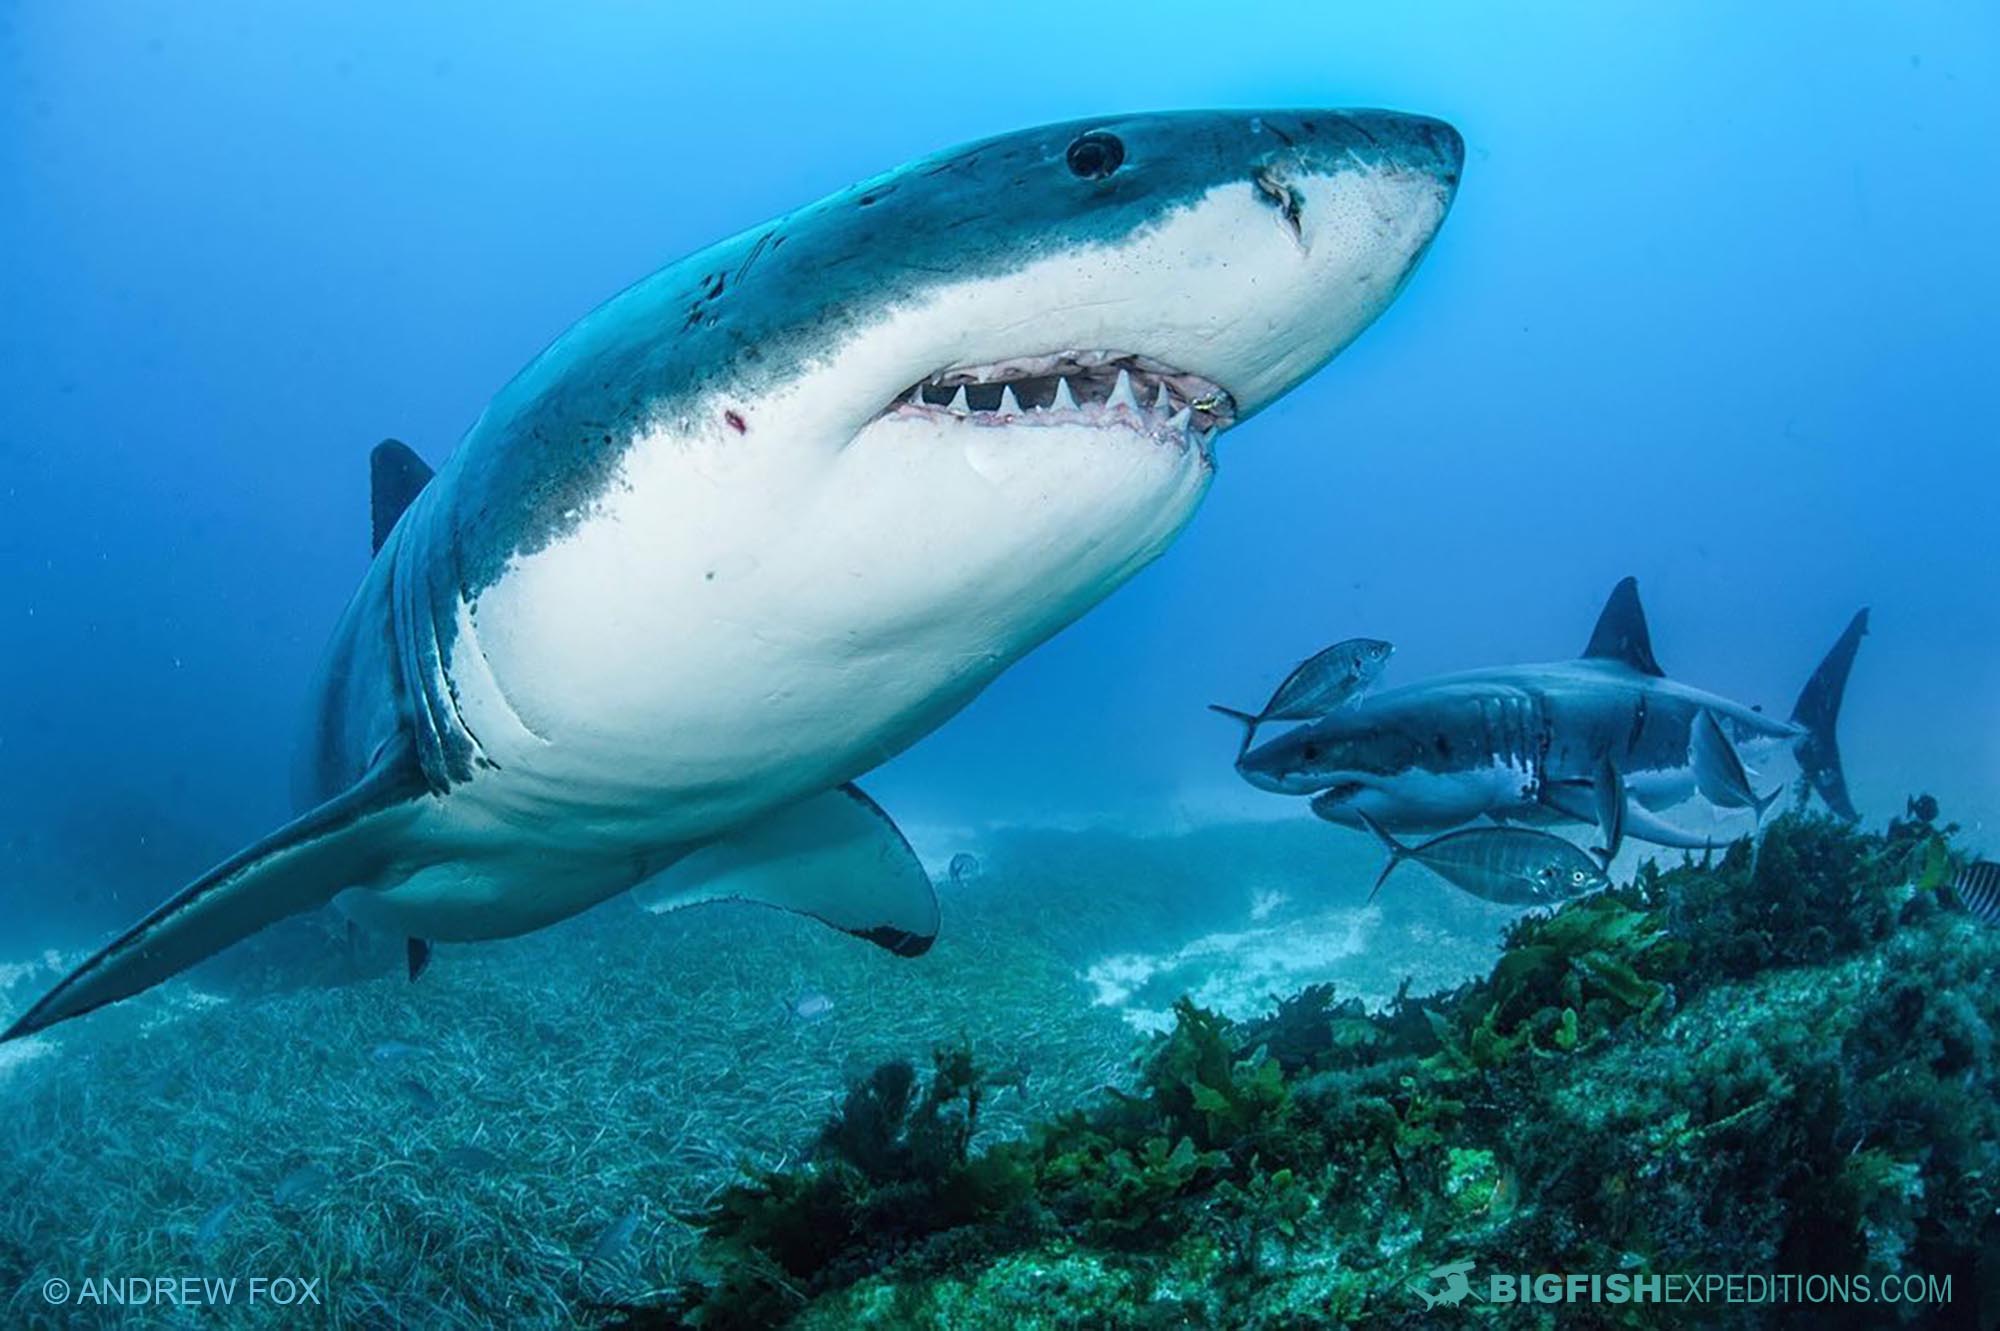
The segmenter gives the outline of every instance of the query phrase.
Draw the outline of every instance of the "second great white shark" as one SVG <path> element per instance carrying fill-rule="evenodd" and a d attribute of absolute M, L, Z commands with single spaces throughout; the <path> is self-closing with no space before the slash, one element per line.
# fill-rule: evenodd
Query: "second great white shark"
<path fill-rule="evenodd" d="M 1214 477 L 1213 439 L 1294 388 L 1363 330 L 1400 291 L 1448 212 L 1463 161 L 1460 136 L 1438 120 L 1375 110 L 1152 113 L 1043 126 L 921 158 L 695 254 L 632 286 L 563 333 L 494 398 L 437 474 L 378 492 L 381 547 L 337 628 L 317 681 L 299 818 L 205 874 L 73 971 L 5 1033 L 14 1038 L 143 990 L 275 920 L 337 899 L 352 915 L 418 939 L 473 940 L 513 936 L 567 917 L 650 878 L 675 903 L 738 897 L 803 911 L 904 954 L 926 949 L 939 924 L 930 882 L 894 824 L 851 783 L 953 715 L 1012 662 L 1086 611 L 1168 547 Z"/>
<path fill-rule="evenodd" d="M 1407 684 L 1370 696 L 1239 755 L 1236 768 L 1252 785 L 1276 793 L 1313 796 L 1314 813 L 1340 825 L 1417 832 L 1440 832 L 1483 817 L 1524 822 L 1601 821 L 1607 798 L 1620 806 L 1611 819 L 1634 838 L 1668 846 L 1702 849 L 1714 841 L 1655 816 L 1700 794 L 1721 808 L 1741 807 L 1749 791 L 1732 791 L 1724 770 L 1731 758 L 1704 749 L 1700 729 L 1713 724 L 1716 743 L 1758 760 L 1789 751 L 1807 783 L 1841 819 L 1856 820 L 1834 733 L 1847 681 L 1868 621 L 1868 610 L 1858 611 L 1803 688 L 1788 721 L 1666 677 L 1656 658 L 1634 578 L 1616 585 L 1581 656 L 1573 660 L 1466 671 Z"/>

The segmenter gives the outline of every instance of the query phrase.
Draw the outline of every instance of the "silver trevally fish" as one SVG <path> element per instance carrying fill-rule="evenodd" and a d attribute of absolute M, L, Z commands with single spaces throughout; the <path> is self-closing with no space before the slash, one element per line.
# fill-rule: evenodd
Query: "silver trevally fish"
<path fill-rule="evenodd" d="M 1209 709 L 1243 724 L 1245 733 L 1239 753 L 1248 749 L 1259 726 L 1273 721 L 1318 719 L 1360 697 L 1381 674 L 1395 648 L 1388 642 L 1370 638 L 1353 638 L 1332 645 L 1299 664 L 1278 686 L 1262 709 L 1254 714 L 1212 703 Z"/>
<path fill-rule="evenodd" d="M 1395 832 L 1441 832 L 1482 818 L 1538 824 L 1583 821 L 1625 837 L 1668 846 L 1702 848 L 1711 843 L 1658 815 L 1698 794 L 1720 809 L 1752 804 L 1740 755 L 1795 756 L 1805 780 L 1842 819 L 1855 819 L 1834 734 L 1842 697 L 1869 615 L 1859 611 L 1801 691 L 1789 721 L 1666 678 L 1653 652 L 1635 581 L 1627 577 L 1614 588 L 1581 659 L 1470 671 L 1391 688 L 1238 755 L 1237 770 L 1250 784 L 1278 793 L 1315 796 L 1314 811 L 1328 820 L 1360 829 L 1367 818 Z M 1701 736 L 1708 716 L 1735 766 L 1717 750 L 1715 734 Z"/>
<path fill-rule="evenodd" d="M 1162 112 L 1056 124 L 1002 135 L 915 161 L 703 250 L 642 280 L 562 333 L 492 400 L 436 475 L 399 445 L 376 456 L 375 559 L 338 625 L 317 682 L 295 819 L 199 878 L 78 967 L 5 1032 L 16 1038 L 144 990 L 280 918 L 337 901 L 352 918 L 420 942 L 498 939 L 542 928 L 651 879 L 665 904 L 747 899 L 807 914 L 905 956 L 928 949 L 939 925 L 931 881 L 895 823 L 852 783 L 960 711 L 1004 669 L 1094 606 L 1172 544 L 1210 486 L 1216 433 L 1253 417 L 1313 374 L 1395 300 L 1445 218 L 1458 184 L 1464 144 L 1443 122 L 1387 111 Z"/>
<path fill-rule="evenodd" d="M 1752 779 L 1734 745 L 1729 739 L 1713 711 L 1702 708 L 1692 725 L 1690 757 L 1698 789 L 1718 807 L 1735 809 L 1746 808 L 1753 809 L 1759 821 L 1782 791 L 1782 787 L 1775 787 L 1766 795 L 1758 796 L 1752 786 Z"/>
<path fill-rule="evenodd" d="M 1379 839 L 1389 856 L 1371 891 L 1371 898 L 1404 860 L 1413 860 L 1469 894 L 1491 902 L 1509 905 L 1539 905 L 1559 903 L 1609 886 L 1604 868 L 1586 852 L 1564 838 L 1532 828 L 1482 826 L 1450 832 L 1413 847 L 1404 845 L 1363 813 L 1362 824 Z"/>

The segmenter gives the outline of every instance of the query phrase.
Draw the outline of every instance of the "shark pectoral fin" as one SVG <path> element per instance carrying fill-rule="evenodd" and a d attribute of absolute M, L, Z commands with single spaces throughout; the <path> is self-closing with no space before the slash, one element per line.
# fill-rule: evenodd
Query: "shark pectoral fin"
<path fill-rule="evenodd" d="M 1673 849 L 1688 849 L 1713 850 L 1718 844 L 1713 836 L 1699 834 L 1673 824 L 1657 814 L 1647 810 L 1635 801 L 1628 801 L 1624 831 L 1626 837 Z"/>
<path fill-rule="evenodd" d="M 1624 778 L 1612 757 L 1608 753 L 1602 761 L 1593 789 L 1596 819 L 1605 844 L 1599 849 L 1604 865 L 1608 867 L 1621 847 L 1629 802 Z"/>
<path fill-rule="evenodd" d="M 74 970 L 0 1035 L 0 1041 L 15 1039 L 143 991 L 282 918 L 323 905 L 344 889 L 372 878 L 386 861 L 384 834 L 426 790 L 411 747 L 404 741 L 386 750 L 365 778 L 338 796 L 241 851 L 179 892 Z"/>
<path fill-rule="evenodd" d="M 648 909 L 666 909 L 719 900 L 749 900 L 807 915 L 903 956 L 917 956 L 930 949 L 939 929 L 939 908 L 929 876 L 895 823 L 858 787 L 850 784 L 786 807 L 686 855 L 641 890 Z"/>

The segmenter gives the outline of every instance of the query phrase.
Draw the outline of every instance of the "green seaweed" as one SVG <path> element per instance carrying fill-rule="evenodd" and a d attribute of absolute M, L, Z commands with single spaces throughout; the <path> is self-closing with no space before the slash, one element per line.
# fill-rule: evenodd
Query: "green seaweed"
<path fill-rule="evenodd" d="M 673 1315 L 716 1326 L 747 1307 L 806 1325 L 1400 1325 L 1423 1310 L 1406 1286 L 1449 1258 L 1500 1271 L 1916 1271 L 1953 1280 L 1965 1301 L 2000 1271 L 2000 1070 L 1994 1059 L 2000 1000 L 1986 976 L 2000 955 L 1993 933 L 1943 905 L 1954 860 L 1950 827 L 1900 821 L 1882 836 L 1795 813 L 1772 822 L 1758 845 L 1642 871 L 1633 883 L 1515 923 L 1490 974 L 1455 991 L 1368 1010 L 1317 985 L 1238 1023 L 1180 1000 L 1173 1029 L 1143 1050 L 1136 1084 L 1046 1118 L 1020 1138 L 970 1148 L 981 1078 L 968 1052 L 942 1056 L 921 1095 L 909 1070 L 878 1070 L 824 1130 L 814 1160 L 759 1176 L 725 1195 L 705 1223 L 715 1278 L 688 1293 Z M 1711 1310 L 1714 1325 L 1782 1325 L 1807 1312 L 1826 1325 L 1880 1325 L 1880 1307 L 1746 1307 Z M 1911 1323 L 1942 1313 L 1910 1304 L 1891 1314 Z"/>

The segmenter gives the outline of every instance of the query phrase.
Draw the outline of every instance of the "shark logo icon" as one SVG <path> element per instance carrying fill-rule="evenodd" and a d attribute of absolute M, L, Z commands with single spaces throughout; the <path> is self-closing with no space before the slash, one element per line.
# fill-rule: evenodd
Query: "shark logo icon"
<path fill-rule="evenodd" d="M 1468 1259 L 1451 1262 L 1431 1269 L 1426 1276 L 1426 1280 L 1443 1282 L 1442 1288 L 1433 1292 L 1413 1286 L 1413 1291 L 1424 1303 L 1427 1310 L 1440 1306 L 1457 1306 L 1470 1297 L 1477 1297 L 1470 1284 L 1469 1274 L 1475 1263 Z"/>

